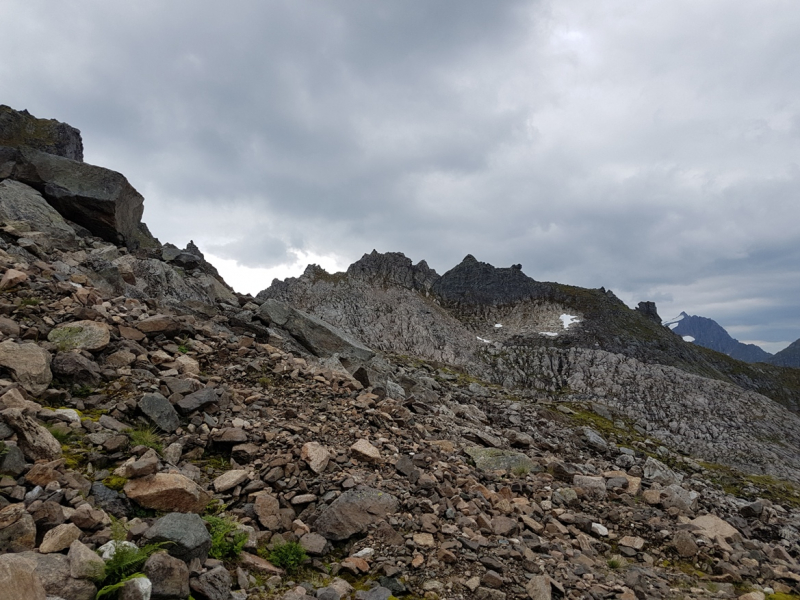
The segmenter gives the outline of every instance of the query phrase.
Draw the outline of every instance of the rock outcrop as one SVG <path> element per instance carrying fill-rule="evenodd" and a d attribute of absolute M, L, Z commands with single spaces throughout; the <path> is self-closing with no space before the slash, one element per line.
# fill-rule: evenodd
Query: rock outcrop
<path fill-rule="evenodd" d="M 80 162 L 83 162 L 83 145 L 81 135 L 79 130 L 65 123 L 52 119 L 40 119 L 33 116 L 26 110 L 17 111 L 6 105 L 0 105 L 0 146 L 21 147 L 27 147 Z"/>

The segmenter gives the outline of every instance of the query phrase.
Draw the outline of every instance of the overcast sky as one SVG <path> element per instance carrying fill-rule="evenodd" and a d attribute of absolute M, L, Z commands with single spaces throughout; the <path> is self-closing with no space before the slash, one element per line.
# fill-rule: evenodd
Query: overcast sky
<path fill-rule="evenodd" d="M 611 289 L 628 304 L 654 299 L 664 319 L 682 311 L 715 319 L 735 337 L 775 352 L 800 336 L 800 3 L 793 1 L 674 0 L 442 1 L 433 0 L 323 1 L 91 0 L 1 0 L 0 5 L 0 103 L 70 123 L 82 131 L 86 161 L 121 171 L 145 197 L 145 221 L 160 240 L 181 245 L 193 239 L 238 291 L 257 293 L 276 276 L 298 275 L 309 261 L 337 271 L 371 250 L 399 251 L 444 273 L 468 253 L 500 267 L 522 262 L 524 272 L 535 279 Z"/>

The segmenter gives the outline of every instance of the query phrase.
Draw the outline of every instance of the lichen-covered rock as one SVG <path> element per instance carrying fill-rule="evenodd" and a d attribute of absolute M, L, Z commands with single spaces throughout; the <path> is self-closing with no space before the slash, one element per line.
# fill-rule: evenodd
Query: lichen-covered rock
<path fill-rule="evenodd" d="M 110 332 L 108 327 L 105 323 L 86 320 L 62 324 L 51 330 L 48 336 L 48 340 L 57 346 L 61 352 L 77 349 L 93 352 L 103 350 L 110 342 Z"/>
<path fill-rule="evenodd" d="M 54 208 L 50 206 L 39 192 L 29 186 L 10 179 L 0 181 L 0 221 L 22 232 L 36 231 L 46 233 L 57 241 L 63 242 L 71 246 L 75 239 L 75 231 Z"/>
<path fill-rule="evenodd" d="M 526 455 L 519 452 L 494 448 L 471 447 L 464 450 L 475 462 L 477 468 L 486 471 L 505 470 L 511 472 L 518 470 L 526 473 L 531 471 L 534 467 L 533 461 Z"/>
<path fill-rule="evenodd" d="M 36 118 L 26 110 L 18 111 L 6 105 L 0 105 L 0 145 L 12 147 L 28 147 L 48 153 L 77 161 L 83 161 L 83 146 L 80 131 L 66 123 L 51 119 Z"/>

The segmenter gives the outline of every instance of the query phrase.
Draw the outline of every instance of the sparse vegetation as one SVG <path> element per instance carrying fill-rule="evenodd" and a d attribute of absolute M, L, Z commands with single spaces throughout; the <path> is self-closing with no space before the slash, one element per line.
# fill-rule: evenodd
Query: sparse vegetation
<path fill-rule="evenodd" d="M 163 451 L 160 436 L 155 428 L 147 426 L 140 426 L 134 429 L 131 429 L 126 432 L 133 446 L 144 446 L 155 450 L 160 453 Z"/>
<path fill-rule="evenodd" d="M 307 558 L 307 555 L 304 548 L 298 542 L 288 542 L 277 545 L 269 552 L 268 559 L 274 565 L 284 569 L 290 573 L 294 573 Z"/>
<path fill-rule="evenodd" d="M 232 560 L 238 558 L 243 549 L 248 537 L 244 531 L 239 530 L 236 522 L 227 517 L 209 516 L 202 517 L 208 524 L 210 533 L 212 540 L 212 545 L 208 556 L 220 560 Z"/>

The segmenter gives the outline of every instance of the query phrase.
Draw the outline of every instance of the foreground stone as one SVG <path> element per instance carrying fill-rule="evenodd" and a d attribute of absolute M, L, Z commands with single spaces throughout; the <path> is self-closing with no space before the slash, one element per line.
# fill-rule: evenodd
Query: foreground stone
<path fill-rule="evenodd" d="M 188 562 L 196 558 L 202 562 L 206 559 L 212 543 L 211 537 L 205 526 L 205 522 L 196 514 L 171 513 L 157 520 L 149 530 L 145 533 L 144 538 L 150 543 L 165 543 L 164 549 L 172 556 Z"/>
<path fill-rule="evenodd" d="M 47 595 L 39 577 L 34 573 L 35 561 L 12 554 L 0 555 L 0 597 L 16 600 L 45 600 Z"/>

